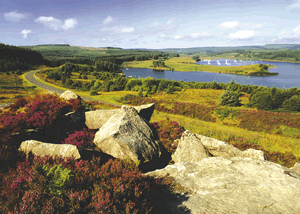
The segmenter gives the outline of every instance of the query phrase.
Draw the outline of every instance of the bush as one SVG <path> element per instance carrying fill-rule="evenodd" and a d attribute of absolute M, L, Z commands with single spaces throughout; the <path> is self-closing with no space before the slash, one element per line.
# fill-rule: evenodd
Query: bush
<path fill-rule="evenodd" d="M 260 110 L 269 110 L 273 109 L 273 105 L 271 93 L 269 91 L 263 90 L 262 91 L 258 91 L 254 94 L 251 96 L 250 103 L 252 107 L 255 107 Z"/>
<path fill-rule="evenodd" d="M 75 131 L 75 133 L 74 134 L 70 134 L 63 142 L 60 143 L 65 144 L 71 144 L 76 146 L 80 148 L 86 148 L 93 149 L 95 146 L 93 142 L 95 136 L 95 132 L 92 130 L 85 129 L 80 131 Z"/>
<path fill-rule="evenodd" d="M 289 99 L 285 100 L 282 105 L 285 110 L 294 111 L 300 111 L 300 97 L 299 95 L 295 95 L 293 96 Z"/>
<path fill-rule="evenodd" d="M 221 95 L 221 98 L 220 105 L 233 106 L 240 106 L 239 95 L 237 92 L 229 90 L 226 91 L 226 92 Z"/>
<path fill-rule="evenodd" d="M 3 213 L 119 213 L 123 214 L 128 213 L 149 213 L 153 209 L 151 203 L 146 198 L 147 193 L 151 192 L 149 179 L 142 174 L 135 164 L 128 160 L 109 160 L 106 164 L 101 163 L 100 158 L 94 158 L 90 161 L 86 160 L 74 160 L 74 158 L 68 158 L 64 159 L 59 157 L 53 158 L 49 156 L 41 157 L 36 156 L 34 159 L 30 158 L 26 161 L 18 163 L 16 167 L 4 175 L 0 195 L 0 212 Z"/>
<path fill-rule="evenodd" d="M 170 121 L 169 118 L 166 118 L 166 120 L 163 120 L 158 122 L 152 123 L 153 127 L 156 129 L 160 141 L 167 150 L 169 152 L 173 154 L 176 150 L 178 145 L 174 143 L 174 140 L 182 138 L 181 137 L 181 136 L 185 130 L 182 126 L 180 126 L 178 122 L 174 121 Z"/>
<path fill-rule="evenodd" d="M 97 90 L 94 90 L 94 89 L 90 91 L 90 96 L 94 96 L 97 95 Z"/>

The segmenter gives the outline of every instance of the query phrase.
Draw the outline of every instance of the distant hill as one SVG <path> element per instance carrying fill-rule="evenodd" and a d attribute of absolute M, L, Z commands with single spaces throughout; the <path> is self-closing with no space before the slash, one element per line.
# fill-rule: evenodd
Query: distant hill
<path fill-rule="evenodd" d="M 226 51 L 245 50 L 259 51 L 272 50 L 295 50 L 300 49 L 300 44 L 265 44 L 267 45 L 255 46 L 237 46 L 217 47 L 202 47 L 182 48 L 175 48 L 159 49 L 155 49 L 157 50 L 165 52 L 172 52 L 186 54 L 192 54 L 204 52 L 215 52 Z M 150 50 L 155 50 L 153 49 L 147 49 Z"/>
<path fill-rule="evenodd" d="M 10 45 L 7 45 L 0 43 L 0 72 L 12 71 L 28 69 L 32 67 L 34 65 L 38 65 L 49 64 L 49 62 L 45 60 L 41 54 L 35 51 L 24 48 L 19 47 Z"/>

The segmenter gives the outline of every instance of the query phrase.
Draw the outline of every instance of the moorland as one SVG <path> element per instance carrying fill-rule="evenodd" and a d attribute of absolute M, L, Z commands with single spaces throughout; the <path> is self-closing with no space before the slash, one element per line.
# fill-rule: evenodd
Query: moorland
<path fill-rule="evenodd" d="M 228 83 L 171 81 L 163 79 L 146 78 L 142 79 L 128 78 L 122 75 L 121 68 L 136 65 L 154 65 L 152 61 L 161 61 L 171 68 L 178 62 L 195 62 L 190 55 L 198 55 L 202 57 L 221 57 L 228 56 L 244 58 L 258 57 L 286 61 L 296 60 L 300 52 L 292 46 L 281 47 L 276 50 L 261 47 L 230 50 L 215 50 L 201 52 L 197 49 L 192 54 L 182 51 L 182 53 L 159 50 L 127 50 L 116 48 L 89 49 L 64 45 L 47 45 L 24 47 L 17 47 L 0 44 L 3 51 L 0 60 L 1 104 L 13 103 L 0 111 L 0 131 L 1 135 L 0 150 L 1 163 L 0 176 L 0 212 L 14 212 L 52 213 L 64 209 L 70 213 L 87 212 L 97 212 L 128 213 L 139 213 L 153 210 L 149 199 L 140 196 L 151 195 L 151 188 L 170 189 L 175 188 L 173 183 L 167 179 L 150 180 L 142 176 L 137 164 L 126 160 L 115 160 L 104 163 L 99 159 L 81 161 L 33 157 L 27 161 L 17 150 L 16 145 L 12 143 L 13 137 L 23 130 L 46 130 L 62 113 L 85 107 L 92 109 L 105 109 L 116 108 L 111 105 L 98 103 L 95 101 L 103 101 L 113 104 L 137 105 L 155 103 L 156 107 L 150 122 L 156 127 L 160 141 L 170 154 L 174 153 L 177 146 L 172 142 L 181 136 L 184 130 L 190 130 L 195 133 L 227 142 L 242 150 L 250 148 L 262 150 L 270 161 L 290 168 L 300 159 L 300 88 L 282 89 L 252 85 L 241 85 L 232 81 Z M 70 89 L 80 96 L 89 97 L 94 101 L 69 102 L 60 100 L 56 95 L 45 94 L 46 90 L 32 85 L 26 78 L 27 72 L 34 72 L 36 80 L 53 87 L 65 90 Z M 71 134 L 63 141 L 76 145 L 84 139 L 83 147 L 91 148 L 94 130 L 82 130 Z M 191 67 L 195 64 L 179 63 Z M 33 55 L 34 59 L 28 58 L 28 53 Z"/>

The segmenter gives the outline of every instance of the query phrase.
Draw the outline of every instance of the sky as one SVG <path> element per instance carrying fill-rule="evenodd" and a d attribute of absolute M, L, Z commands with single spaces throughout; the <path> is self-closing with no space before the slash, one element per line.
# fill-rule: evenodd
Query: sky
<path fill-rule="evenodd" d="M 98 47 L 145 48 L 149 49 L 230 46 L 277 44 L 300 44 L 300 0 L 253 0 L 249 1 L 241 0 L 144 0 L 85 0 L 51 0 L 46 2 L 34 0 L 0 0 L 0 43 L 17 46 L 26 45 L 55 44 L 70 44 L 71 46 Z"/>

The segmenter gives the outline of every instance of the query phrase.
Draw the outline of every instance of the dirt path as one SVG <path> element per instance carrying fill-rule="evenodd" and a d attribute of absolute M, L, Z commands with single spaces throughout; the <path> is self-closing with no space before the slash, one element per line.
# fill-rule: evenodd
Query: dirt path
<path fill-rule="evenodd" d="M 27 80 L 38 87 L 51 91 L 53 91 L 60 95 L 61 94 L 66 90 L 64 90 L 58 89 L 54 87 L 48 85 L 41 82 L 40 82 L 34 78 L 34 74 L 40 70 L 34 70 L 36 71 L 32 71 L 26 74 L 25 77 Z M 89 97 L 87 97 L 81 96 L 82 99 L 86 101 L 96 101 L 100 103 L 113 105 L 114 106 L 121 107 L 121 105 L 119 105 L 102 101 L 96 100 Z"/>

